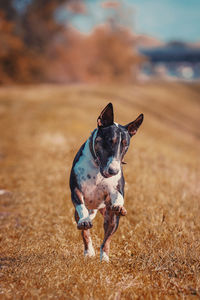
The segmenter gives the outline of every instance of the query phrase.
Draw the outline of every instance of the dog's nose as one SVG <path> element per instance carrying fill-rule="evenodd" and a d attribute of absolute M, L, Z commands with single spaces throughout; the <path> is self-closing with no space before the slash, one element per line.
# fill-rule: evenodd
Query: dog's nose
<path fill-rule="evenodd" d="M 120 171 L 117 169 L 115 169 L 111 167 L 109 167 L 108 172 L 110 175 L 115 175 Z"/>

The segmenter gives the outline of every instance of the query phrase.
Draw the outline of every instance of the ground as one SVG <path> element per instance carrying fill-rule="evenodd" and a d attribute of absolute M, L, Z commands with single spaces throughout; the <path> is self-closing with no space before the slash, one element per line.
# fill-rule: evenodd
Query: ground
<path fill-rule="evenodd" d="M 1 228 L 0 239 L 0 299 L 196 299 L 200 298 L 200 161 L 199 157 L 200 145 L 200 84 L 156 83 L 136 84 L 132 86 L 87 86 L 83 85 L 65 86 L 50 86 L 0 87 L 0 127 L 1 131 L 0 148 L 0 224 Z M 96 217 L 92 231 L 93 242 L 96 252 L 96 258 L 84 260 L 83 255 L 83 244 L 74 220 L 74 209 L 71 201 L 68 181 L 71 165 L 76 152 L 96 126 L 96 120 L 100 112 L 108 102 L 113 102 L 115 113 L 115 121 L 121 124 L 125 124 L 135 119 L 140 113 L 144 113 L 144 121 L 138 132 L 134 137 L 125 160 L 128 164 L 123 167 L 126 181 L 125 198 L 125 206 L 128 212 L 126 217 L 121 218 L 119 227 L 112 240 L 111 247 L 110 263 L 100 263 L 99 255 L 101 242 L 103 238 L 103 220 L 100 214 Z"/>

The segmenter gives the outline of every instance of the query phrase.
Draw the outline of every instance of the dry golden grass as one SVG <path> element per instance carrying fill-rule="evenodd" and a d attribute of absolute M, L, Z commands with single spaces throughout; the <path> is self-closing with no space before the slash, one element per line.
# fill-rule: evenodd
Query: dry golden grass
<path fill-rule="evenodd" d="M 13 299 L 198 299 L 200 295 L 200 172 L 199 158 L 200 134 L 200 85 L 186 85 L 175 83 L 150 83 L 145 85 L 114 87 L 102 86 L 40 86 L 0 88 L 0 123 L 1 129 L 0 152 L 0 188 L 9 191 L 0 196 L 1 255 L 0 260 L 0 298 Z M 125 206 L 129 214 L 120 220 L 120 225 L 111 242 L 111 260 L 109 264 L 99 262 L 99 250 L 103 235 L 102 217 L 98 215 L 94 222 L 92 234 L 97 257 L 84 261 L 82 240 L 73 218 L 74 210 L 71 202 L 68 182 L 73 156 L 95 127 L 98 114 L 108 101 L 114 102 L 115 120 L 122 124 L 128 123 L 140 113 L 144 113 L 144 122 L 131 144 L 125 160 L 129 163 L 124 168 L 126 183 Z"/>

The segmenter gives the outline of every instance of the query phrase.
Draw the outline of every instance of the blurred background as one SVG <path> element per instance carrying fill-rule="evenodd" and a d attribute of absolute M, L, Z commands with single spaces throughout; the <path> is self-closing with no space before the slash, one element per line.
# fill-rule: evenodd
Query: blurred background
<path fill-rule="evenodd" d="M 130 0 L 122 1 L 75 0 L 0 0 L 0 84 L 49 82 L 54 83 L 69 83 L 124 82 L 145 81 L 161 78 L 167 80 L 196 81 L 200 79 L 200 2 L 196 0 L 165 0 L 161 1 L 155 0 Z"/>
<path fill-rule="evenodd" d="M 200 299 L 200 155 L 200 0 L 124 0 L 118 1 L 82 0 L 0 0 L 0 214 L 0 240 L 1 244 L 0 267 L 1 284 L 0 289 L 1 299 L 195 299 Z M 111 265 L 99 264 L 99 251 L 103 236 L 103 221 L 99 213 L 95 219 L 92 236 L 97 256 L 92 260 L 83 261 L 83 245 L 74 220 L 74 208 L 70 200 L 69 176 L 74 156 L 96 125 L 97 116 L 109 102 L 113 103 L 116 123 L 127 124 L 136 118 L 140 113 L 144 113 L 144 122 L 131 143 L 126 158 L 127 165 L 123 167 L 126 181 L 125 196 L 125 206 L 128 212 L 127 216 L 121 220 L 111 246 Z"/>

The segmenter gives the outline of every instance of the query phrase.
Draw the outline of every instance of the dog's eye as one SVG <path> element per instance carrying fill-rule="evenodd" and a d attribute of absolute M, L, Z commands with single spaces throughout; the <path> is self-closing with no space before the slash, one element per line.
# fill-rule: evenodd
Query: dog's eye
<path fill-rule="evenodd" d="M 111 144 L 113 143 L 113 139 L 112 138 L 108 138 L 107 141 L 110 145 Z"/>
<path fill-rule="evenodd" d="M 115 144 L 119 141 L 118 140 L 117 137 L 116 137 L 112 139 L 112 143 Z"/>
<path fill-rule="evenodd" d="M 126 140 L 124 140 L 126 139 L 122 140 L 122 145 L 125 147 L 128 145 Z"/>
<path fill-rule="evenodd" d="M 102 141 L 102 138 L 101 137 L 97 137 L 95 141 L 98 143 Z"/>
<path fill-rule="evenodd" d="M 108 144 L 116 144 L 117 142 L 117 138 L 108 138 L 107 140 Z"/>
<path fill-rule="evenodd" d="M 100 155 L 100 153 L 97 149 L 96 154 L 96 156 L 99 157 Z"/>

